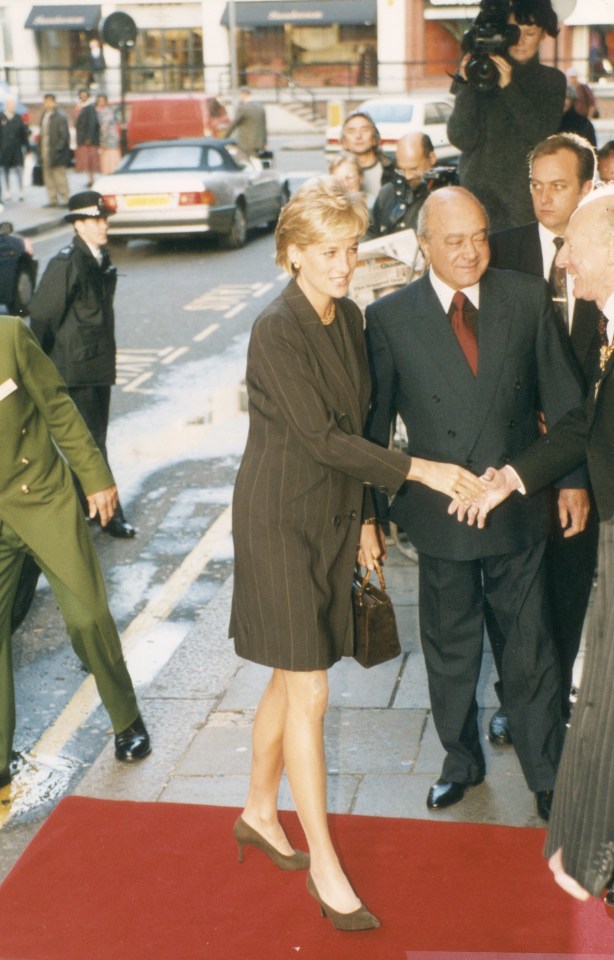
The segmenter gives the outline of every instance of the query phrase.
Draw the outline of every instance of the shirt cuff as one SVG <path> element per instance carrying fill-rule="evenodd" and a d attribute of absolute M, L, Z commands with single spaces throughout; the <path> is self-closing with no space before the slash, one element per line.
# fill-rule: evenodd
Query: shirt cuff
<path fill-rule="evenodd" d="M 526 495 L 526 489 L 519 475 L 513 467 L 509 465 L 507 465 L 502 468 L 502 472 L 505 474 L 507 482 L 510 484 L 512 490 L 516 490 L 523 495 Z"/>

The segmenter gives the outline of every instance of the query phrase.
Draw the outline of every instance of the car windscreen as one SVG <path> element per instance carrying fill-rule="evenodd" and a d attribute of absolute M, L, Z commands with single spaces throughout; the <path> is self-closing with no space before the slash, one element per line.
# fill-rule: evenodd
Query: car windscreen
<path fill-rule="evenodd" d="M 202 146 L 196 145 L 178 145 L 154 147 L 149 147 L 135 150 L 128 163 L 123 169 L 132 172 L 172 170 L 203 170 L 203 151 Z"/>
<path fill-rule="evenodd" d="M 410 103 L 401 103 L 376 104 L 368 110 L 369 113 L 376 125 L 379 123 L 407 123 L 411 121 L 413 112 L 413 105 Z"/>

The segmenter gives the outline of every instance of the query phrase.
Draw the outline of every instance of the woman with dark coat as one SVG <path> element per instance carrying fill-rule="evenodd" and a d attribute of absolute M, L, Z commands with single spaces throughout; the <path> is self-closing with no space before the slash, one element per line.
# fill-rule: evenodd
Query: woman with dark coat
<path fill-rule="evenodd" d="M 434 463 L 371 444 L 362 435 L 371 393 L 361 313 L 345 296 L 357 258 L 357 246 L 368 225 L 368 213 L 360 194 L 347 192 L 335 177 L 322 177 L 306 182 L 282 210 L 276 233 L 277 261 L 293 277 L 281 294 L 255 321 L 249 346 L 246 375 L 250 423 L 246 449 L 236 481 L 233 506 L 235 580 L 230 629 L 238 655 L 273 668 L 273 675 L 261 699 L 254 722 L 251 779 L 246 805 L 233 830 L 240 852 L 248 843 L 261 849 L 283 870 L 309 869 L 307 888 L 338 930 L 370 929 L 380 923 L 361 903 L 339 863 L 327 826 L 323 723 L 328 697 L 327 669 L 353 650 L 351 583 L 356 559 L 372 569 L 374 558 L 383 557 L 383 540 L 374 519 L 370 485 L 394 493 L 407 479 L 420 481 L 450 496 L 456 488 L 466 495 L 480 481 L 457 465 Z M 310 853 L 293 850 L 277 818 L 277 795 L 284 766 Z"/>
<path fill-rule="evenodd" d="M 14 170 L 16 175 L 19 201 L 23 201 L 23 178 L 24 158 L 29 146 L 29 131 L 21 116 L 16 113 L 16 102 L 14 98 L 7 96 L 4 111 L 0 116 L 0 163 L 4 171 L 6 187 L 5 199 L 11 200 L 11 171 Z"/>

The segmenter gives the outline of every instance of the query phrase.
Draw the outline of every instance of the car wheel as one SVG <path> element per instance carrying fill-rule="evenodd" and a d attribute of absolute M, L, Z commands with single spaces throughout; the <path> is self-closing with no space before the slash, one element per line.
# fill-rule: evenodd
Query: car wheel
<path fill-rule="evenodd" d="M 29 315 L 30 306 L 34 290 L 34 286 L 31 274 L 24 266 L 19 271 L 15 284 L 13 301 L 10 308 L 13 315 L 20 316 L 25 316 Z"/>
<path fill-rule="evenodd" d="M 247 223 L 245 213 L 242 207 L 237 205 L 234 211 L 230 229 L 224 239 L 225 246 L 230 249 L 237 249 L 245 245 L 247 237 Z"/>

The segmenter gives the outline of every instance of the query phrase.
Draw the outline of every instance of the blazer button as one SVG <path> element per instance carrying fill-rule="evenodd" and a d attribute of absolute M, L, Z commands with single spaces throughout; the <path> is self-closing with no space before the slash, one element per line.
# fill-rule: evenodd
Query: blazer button
<path fill-rule="evenodd" d="M 441 398 L 437 395 L 433 395 L 432 398 L 433 402 L 437 403 L 441 402 Z"/>
<path fill-rule="evenodd" d="M 508 422 L 508 427 L 510 428 L 514 428 L 516 425 L 516 423 L 514 419 L 510 419 Z"/>
<path fill-rule="evenodd" d="M 20 489 L 24 494 L 28 494 L 30 491 L 30 489 L 28 485 L 27 484 L 23 484 Z"/>
<path fill-rule="evenodd" d="M 348 516 L 350 520 L 355 520 L 357 517 L 357 513 L 355 510 L 351 510 Z"/>
<path fill-rule="evenodd" d="M 473 465 L 473 461 L 471 458 L 467 458 L 465 465 L 466 468 L 471 468 Z"/>
<path fill-rule="evenodd" d="M 341 518 L 338 514 L 333 517 L 333 522 L 335 527 L 339 527 L 341 523 Z"/>
<path fill-rule="evenodd" d="M 27 434 L 27 428 L 25 427 L 23 427 L 21 431 L 22 436 Z"/>

